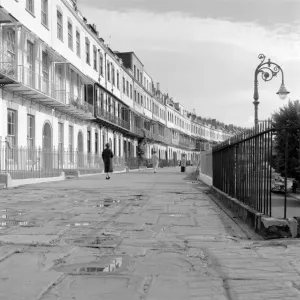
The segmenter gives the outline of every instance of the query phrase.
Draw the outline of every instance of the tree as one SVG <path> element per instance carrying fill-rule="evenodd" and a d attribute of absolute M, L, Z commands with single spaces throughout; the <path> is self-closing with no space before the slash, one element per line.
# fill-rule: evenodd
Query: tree
<path fill-rule="evenodd" d="M 285 165 L 285 149 L 286 139 L 288 142 L 288 153 L 287 176 L 300 180 L 300 151 L 299 147 L 300 127 L 300 105 L 298 100 L 294 101 L 289 101 L 288 104 L 283 107 L 278 111 L 273 114 L 273 127 L 275 127 L 276 131 L 274 147 L 275 153 L 273 157 L 273 166 L 278 173 L 284 175 Z"/>

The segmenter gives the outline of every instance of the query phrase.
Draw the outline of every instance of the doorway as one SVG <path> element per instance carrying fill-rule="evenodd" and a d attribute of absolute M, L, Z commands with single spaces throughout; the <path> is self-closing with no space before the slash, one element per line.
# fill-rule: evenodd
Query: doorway
<path fill-rule="evenodd" d="M 84 149 L 83 142 L 83 135 L 82 131 L 79 131 L 78 133 L 77 142 L 77 146 L 78 154 L 77 152 L 78 158 L 78 167 L 81 167 L 81 169 L 84 165 L 84 160 L 83 147 Z"/>
<path fill-rule="evenodd" d="M 44 125 L 43 130 L 43 138 L 42 142 L 43 150 L 43 165 L 45 169 L 52 169 L 52 132 L 50 124 L 47 121 Z"/>

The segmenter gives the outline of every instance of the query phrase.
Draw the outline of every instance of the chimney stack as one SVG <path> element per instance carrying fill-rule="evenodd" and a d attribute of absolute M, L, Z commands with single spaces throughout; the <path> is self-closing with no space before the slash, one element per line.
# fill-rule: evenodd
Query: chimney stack
<path fill-rule="evenodd" d="M 159 92 L 160 90 L 160 84 L 161 83 L 157 82 L 157 88 L 156 88 Z"/>

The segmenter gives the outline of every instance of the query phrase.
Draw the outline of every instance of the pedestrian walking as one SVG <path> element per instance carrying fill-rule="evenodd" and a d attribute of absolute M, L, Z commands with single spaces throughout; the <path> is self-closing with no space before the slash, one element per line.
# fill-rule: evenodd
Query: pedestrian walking
<path fill-rule="evenodd" d="M 158 168 L 159 161 L 158 154 L 157 156 L 156 151 L 153 151 L 152 157 L 151 160 L 152 158 L 152 163 L 154 171 L 154 173 L 156 173 L 156 169 Z"/>
<path fill-rule="evenodd" d="M 105 148 L 102 153 L 102 157 L 104 164 L 104 171 L 106 174 L 106 178 L 107 180 L 110 179 L 109 173 L 111 173 L 113 172 L 113 168 L 112 159 L 114 155 L 110 148 L 110 144 L 108 143 L 104 146 L 106 146 L 106 150 Z"/>

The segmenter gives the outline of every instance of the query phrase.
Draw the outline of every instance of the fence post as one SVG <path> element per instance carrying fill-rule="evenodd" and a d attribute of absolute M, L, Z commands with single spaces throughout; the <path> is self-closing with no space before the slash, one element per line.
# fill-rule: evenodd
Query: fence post
<path fill-rule="evenodd" d="M 287 175 L 288 159 L 288 132 L 286 132 L 285 137 L 285 179 L 284 183 L 285 187 L 284 206 L 284 218 L 286 219 L 287 202 Z"/>

